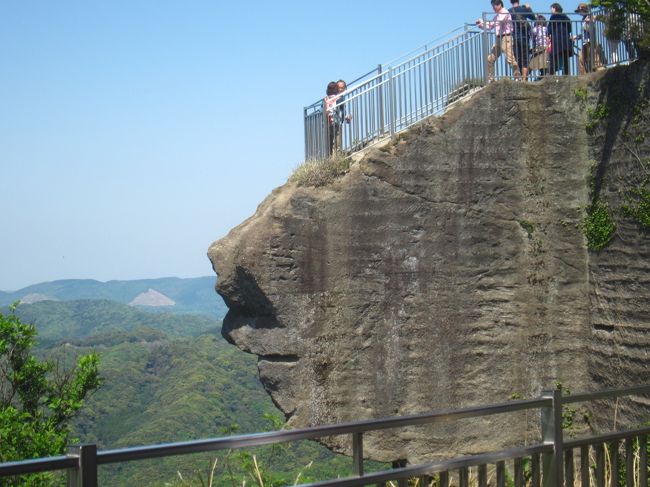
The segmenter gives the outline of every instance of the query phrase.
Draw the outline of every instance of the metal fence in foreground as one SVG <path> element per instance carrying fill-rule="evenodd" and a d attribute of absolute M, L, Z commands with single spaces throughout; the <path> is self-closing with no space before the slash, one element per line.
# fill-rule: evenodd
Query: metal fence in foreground
<path fill-rule="evenodd" d="M 496 79 L 509 78 L 523 80 L 516 75 L 504 52 L 491 67 L 488 58 L 494 46 L 502 46 L 502 39 L 496 37 L 495 30 L 486 30 L 467 24 L 433 43 L 422 47 L 390 63 L 381 65 L 350 84 L 348 89 L 338 101 L 335 110 L 326 112 L 322 98 L 304 109 L 305 160 L 326 158 L 335 152 L 354 153 L 371 144 L 405 130 L 415 123 L 430 116 L 442 114 L 449 105 Z M 508 39 L 520 65 L 529 64 L 529 71 L 526 81 L 536 81 L 548 76 L 559 75 L 579 75 L 635 60 L 638 56 L 638 42 L 646 28 L 638 15 L 631 14 L 620 33 L 613 34 L 607 27 L 610 15 L 605 9 L 591 10 L 588 15 L 566 14 L 565 20 L 550 20 L 551 13 L 533 13 L 530 18 L 518 22 L 526 29 L 525 45 L 517 41 L 517 27 Z M 494 13 L 483 13 L 484 25 L 493 18 Z"/>
<path fill-rule="evenodd" d="M 478 487 L 505 487 L 507 478 L 514 487 L 604 486 L 609 476 L 609 487 L 621 487 L 619 473 L 625 472 L 625 487 L 644 487 L 648 485 L 647 441 L 650 427 L 642 427 L 564 441 L 562 425 L 566 405 L 627 396 L 650 395 L 650 385 L 634 387 L 566 396 L 559 389 L 543 393 L 540 398 L 459 409 L 434 411 L 426 414 L 355 422 L 301 429 L 111 450 L 98 451 L 96 445 L 81 445 L 70 447 L 67 455 L 63 456 L 0 464 L 0 485 L 3 477 L 60 470 L 68 470 L 68 486 L 73 487 L 96 487 L 98 483 L 98 466 L 131 461 L 196 453 L 248 448 L 271 444 L 340 435 L 350 435 L 354 476 L 301 485 L 304 487 L 353 487 L 373 485 L 383 486 L 390 481 L 405 487 L 408 479 L 419 478 L 425 487 L 434 479 L 438 487 L 449 487 L 451 477 L 458 487 L 469 487 L 471 478 L 472 485 Z M 438 423 L 510 413 L 524 410 L 539 410 L 542 442 L 538 444 L 423 464 L 364 474 L 364 434 L 380 430 Z M 513 464 L 512 473 L 508 471 L 506 462 Z"/>

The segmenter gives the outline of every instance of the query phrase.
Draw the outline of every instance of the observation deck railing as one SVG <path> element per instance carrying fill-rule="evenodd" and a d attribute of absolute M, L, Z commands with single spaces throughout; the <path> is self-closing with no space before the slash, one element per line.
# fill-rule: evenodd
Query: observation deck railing
<path fill-rule="evenodd" d="M 98 466 L 116 463 L 194 453 L 240 449 L 270 444 L 339 435 L 350 435 L 354 476 L 301 485 L 304 487 L 353 487 L 384 484 L 395 480 L 400 487 L 406 487 L 409 478 L 421 478 L 425 487 L 434 477 L 439 487 L 449 487 L 451 477 L 458 482 L 458 487 L 469 487 L 470 474 L 475 475 L 477 487 L 505 487 L 508 474 L 505 461 L 512 462 L 514 487 L 578 487 L 605 487 L 606 465 L 609 472 L 610 487 L 619 487 L 619 473 L 625 471 L 625 487 L 648 486 L 647 438 L 650 430 L 648 426 L 596 435 L 565 441 L 563 437 L 563 413 L 566 405 L 627 396 L 650 395 L 650 385 L 564 396 L 559 389 L 543 393 L 540 398 L 458 409 L 440 410 L 418 415 L 362 421 L 341 424 L 203 440 L 100 451 L 92 444 L 69 447 L 68 455 L 0 464 L 0 485 L 5 485 L 1 478 L 27 474 L 60 470 L 68 470 L 68 487 L 96 487 L 98 483 Z M 365 433 L 386 429 L 439 423 L 515 412 L 526 410 L 540 410 L 541 443 L 462 457 L 365 474 L 363 445 Z M 530 466 L 528 482 L 524 482 L 524 466 L 527 462 Z M 489 481 L 488 472 L 494 473 L 495 482 Z M 606 458 L 606 448 L 610 449 L 609 464 Z M 596 458 L 592 464 L 590 453 Z M 619 455 L 621 445 L 624 453 Z"/>
<path fill-rule="evenodd" d="M 472 24 L 467 24 L 444 36 L 389 63 L 383 64 L 350 83 L 338 105 L 333 117 L 328 118 L 322 98 L 304 108 L 305 160 L 326 158 L 336 151 L 352 154 L 376 142 L 405 130 L 417 122 L 434 115 L 440 115 L 453 103 L 486 85 L 488 81 L 487 58 L 496 40 L 495 30 L 483 30 Z M 594 9 L 589 15 L 595 21 L 585 23 L 579 14 L 568 14 L 571 34 L 576 40 L 567 40 L 566 50 L 571 52 L 566 72 L 561 74 L 573 76 L 632 61 L 637 57 L 638 40 L 646 27 L 638 16 L 626 21 L 620 40 L 605 34 L 609 13 L 603 9 Z M 536 69 L 527 78 L 532 81 L 541 79 L 552 74 L 554 70 L 553 55 L 548 53 L 535 63 L 543 63 L 543 71 Z M 495 64 L 494 80 L 515 77 L 503 54 Z M 560 21 L 546 22 L 549 30 L 560 26 Z M 533 38 L 530 42 L 531 51 L 524 54 L 527 58 L 533 58 Z M 494 17 L 493 13 L 483 13 L 484 23 Z M 549 19 L 551 13 L 533 13 Z M 532 32 L 533 21 L 528 25 Z"/>

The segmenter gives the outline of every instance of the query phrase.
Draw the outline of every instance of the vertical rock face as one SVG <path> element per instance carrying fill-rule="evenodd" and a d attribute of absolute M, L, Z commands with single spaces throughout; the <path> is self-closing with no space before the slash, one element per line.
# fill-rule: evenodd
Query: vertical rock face
<path fill-rule="evenodd" d="M 626 85 L 619 96 L 636 96 L 649 70 L 639 63 L 626 71 L 608 72 L 604 78 L 550 80 L 534 85 L 509 82 L 495 83 L 441 118 L 422 123 L 389 144 L 369 152 L 348 174 L 325 188 L 303 188 L 290 183 L 274 191 L 250 218 L 210 247 L 209 256 L 219 277 L 218 289 L 230 308 L 223 327 L 224 337 L 244 350 L 258 355 L 261 381 L 294 427 L 423 412 L 446 407 L 458 407 L 504 401 L 516 393 L 531 397 L 560 381 L 576 390 L 588 390 L 596 384 L 618 385 L 646 381 L 650 286 L 649 239 L 630 221 L 622 221 L 610 247 L 599 253 L 588 251 L 580 224 L 596 192 L 613 205 L 621 204 L 620 185 L 639 183 L 640 165 L 620 144 L 626 118 L 621 110 L 619 127 L 599 125 L 588 135 L 588 104 L 605 103 L 609 90 Z M 537 419 L 521 415 L 455 423 L 447 426 L 388 431 L 368 437 L 363 447 L 372 458 L 388 461 L 405 458 L 414 463 L 434 456 L 479 451 L 520 441 Z M 347 438 L 326 440 L 335 449 L 347 450 Z M 616 376 L 605 381 L 613 359 Z M 588 98 L 575 96 L 587 87 Z"/>

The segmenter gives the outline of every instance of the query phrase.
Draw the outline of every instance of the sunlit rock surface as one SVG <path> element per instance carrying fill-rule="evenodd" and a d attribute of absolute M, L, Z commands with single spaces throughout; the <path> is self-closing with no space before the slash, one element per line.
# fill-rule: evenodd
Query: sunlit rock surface
<path fill-rule="evenodd" d="M 627 189 L 642 180 L 642 160 L 650 154 L 648 142 L 624 142 L 624 131 L 632 131 L 633 108 L 648 101 L 648 66 L 639 64 L 583 79 L 553 79 L 534 84 L 496 82 L 440 118 L 422 123 L 383 147 L 372 149 L 347 175 L 327 187 L 306 188 L 288 184 L 275 190 L 251 217 L 209 248 L 209 256 L 219 277 L 217 289 L 230 308 L 222 329 L 225 337 L 245 351 L 258 355 L 261 381 L 294 427 L 425 412 L 435 409 L 506 401 L 515 395 L 532 398 L 559 381 L 574 391 L 647 382 L 650 338 L 650 238 L 619 211 Z M 538 415 L 521 413 L 436 426 L 385 431 L 365 437 L 364 451 L 374 459 L 420 461 L 435 456 L 481 451 L 535 439 Z M 610 245 L 601 252 L 589 251 L 580 225 L 595 194 L 610 205 L 618 229 Z M 589 111 L 600 103 L 611 106 L 610 115 L 588 131 Z M 639 410 L 637 401 L 619 406 L 619 421 L 635 421 L 625 416 Z M 337 450 L 349 451 L 349 438 L 329 438 L 325 442 Z M 610 409 L 596 413 L 595 423 L 610 421 Z"/>

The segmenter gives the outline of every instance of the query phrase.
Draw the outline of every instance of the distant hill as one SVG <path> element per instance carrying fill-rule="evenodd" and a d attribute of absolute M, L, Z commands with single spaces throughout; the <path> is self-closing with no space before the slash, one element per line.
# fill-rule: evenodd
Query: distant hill
<path fill-rule="evenodd" d="M 63 301 L 90 299 L 96 300 L 101 299 L 115 301 L 125 304 L 129 304 L 141 295 L 153 291 L 162 295 L 175 304 L 162 307 L 164 311 L 176 313 L 197 313 L 208 314 L 221 319 L 225 316 L 227 309 L 223 301 L 213 289 L 217 278 L 210 276 L 194 278 L 179 278 L 173 277 L 126 281 L 112 281 L 104 282 L 93 280 L 61 280 L 36 284 L 11 292 L 0 291 L 0 306 L 7 305 L 13 302 L 27 298 L 31 302 L 36 295 L 38 300 L 48 299 Z M 148 311 L 156 311 L 155 306 L 145 305 Z"/>
<path fill-rule="evenodd" d="M 215 318 L 207 315 L 198 314 L 150 313 L 124 304 L 106 300 L 77 300 L 73 301 L 40 301 L 30 304 L 20 304 L 15 312 L 24 322 L 34 324 L 38 331 L 38 342 L 43 346 L 61 342 L 74 342 L 91 336 L 112 333 L 124 333 L 143 327 L 154 329 L 175 336 L 195 336 L 220 330 L 221 322 Z"/>

